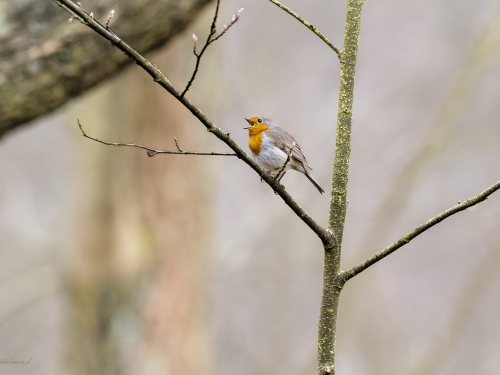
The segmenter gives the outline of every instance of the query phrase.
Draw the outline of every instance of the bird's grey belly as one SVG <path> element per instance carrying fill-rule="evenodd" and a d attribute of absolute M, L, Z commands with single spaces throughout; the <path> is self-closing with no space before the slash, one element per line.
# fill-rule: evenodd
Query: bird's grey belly
<path fill-rule="evenodd" d="M 281 169 L 287 158 L 286 153 L 276 147 L 272 146 L 263 146 L 262 150 L 258 156 L 258 161 L 265 170 L 270 171 L 278 171 Z"/>

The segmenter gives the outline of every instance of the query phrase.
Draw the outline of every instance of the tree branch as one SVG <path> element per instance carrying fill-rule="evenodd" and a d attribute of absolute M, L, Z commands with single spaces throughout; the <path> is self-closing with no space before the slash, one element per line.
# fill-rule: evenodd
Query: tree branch
<path fill-rule="evenodd" d="M 340 60 L 341 58 L 341 52 L 335 45 L 330 42 L 328 38 L 323 34 L 315 27 L 292 10 L 278 1 L 276 0 L 268 0 L 292 16 L 300 22 L 314 33 L 334 51 L 337 55 Z"/>
<path fill-rule="evenodd" d="M 273 177 L 265 171 L 230 137 L 229 133 L 224 132 L 219 128 L 197 107 L 186 97 L 181 97 L 180 93 L 157 67 L 120 39 L 120 38 L 103 27 L 92 18 L 77 5 L 70 0 L 52 0 L 64 5 L 84 20 L 86 25 L 108 40 L 114 45 L 134 60 L 140 66 L 159 84 L 180 102 L 205 126 L 207 130 L 228 145 L 237 155 L 242 160 L 254 170 L 283 200 L 301 220 L 313 230 L 324 244 L 330 244 L 335 241 L 335 237 L 328 231 L 320 225 L 309 215 L 298 204 L 279 183 L 275 181 Z"/>
<path fill-rule="evenodd" d="M 50 112 L 121 71 L 131 62 L 129 58 L 102 40 L 96 33 L 84 32 L 77 23 L 78 20 L 63 12 L 51 1 L 28 0 L 18 1 L 0 0 L 1 27 L 0 38 L 0 140 L 6 134 L 36 118 Z M 132 44 L 142 54 L 147 53 L 163 45 L 193 22 L 200 10 L 213 0 L 148 0 L 134 1 L 98 0 L 74 0 L 81 1 L 89 7 L 95 5 L 99 13 L 94 16 L 105 23 L 110 9 L 119 5 L 120 16 L 117 21 L 117 13 L 108 26 Z M 145 18 L 148 22 L 137 22 Z"/>
<path fill-rule="evenodd" d="M 487 199 L 493 193 L 500 189 L 500 181 L 499 181 L 478 195 L 456 205 L 427 221 L 392 244 L 378 253 L 374 255 L 358 265 L 347 271 L 343 271 L 339 275 L 345 282 L 357 275 L 398 249 L 407 244 L 413 239 L 437 224 L 449 217 L 453 215 L 477 204 Z"/>
<path fill-rule="evenodd" d="M 318 331 L 318 375 L 334 374 L 335 344 L 338 307 L 340 294 L 344 285 L 343 279 L 339 277 L 341 257 L 341 248 L 347 208 L 347 190 L 351 145 L 353 99 L 361 15 L 364 0 L 348 0 L 344 36 L 344 47 L 340 61 L 341 74 L 339 93 L 337 121 L 336 142 L 331 185 L 331 194 L 328 226 L 327 230 L 335 235 L 336 243 L 325 247 L 324 273 L 323 280 L 323 290 Z"/>
<path fill-rule="evenodd" d="M 227 153 L 205 152 L 193 152 L 185 151 L 181 150 L 178 144 L 177 138 L 173 137 L 178 151 L 162 150 L 158 150 L 144 146 L 134 143 L 118 143 L 114 142 L 106 141 L 87 135 L 84 131 L 78 119 L 77 121 L 83 136 L 87 138 L 106 145 L 117 146 L 124 146 L 140 148 L 148 151 L 147 154 L 150 158 L 158 154 L 167 154 L 188 155 L 211 156 L 238 156 L 234 153 Z"/>
<path fill-rule="evenodd" d="M 193 52 L 197 59 L 195 67 L 191 77 L 182 93 L 179 95 L 182 99 L 186 93 L 189 89 L 194 81 L 194 80 L 199 69 L 200 62 L 202 57 L 208 46 L 217 40 L 225 34 L 229 29 L 233 25 L 237 22 L 241 13 L 244 9 L 242 8 L 235 13 L 231 21 L 228 25 L 224 25 L 224 30 L 218 35 L 216 35 L 216 21 L 217 21 L 220 3 L 220 0 L 217 0 L 215 14 L 211 25 L 210 32 L 205 43 L 205 44 L 200 53 L 196 53 L 196 46 L 197 38 L 195 34 L 193 34 L 193 39 L 194 43 L 193 48 Z"/>

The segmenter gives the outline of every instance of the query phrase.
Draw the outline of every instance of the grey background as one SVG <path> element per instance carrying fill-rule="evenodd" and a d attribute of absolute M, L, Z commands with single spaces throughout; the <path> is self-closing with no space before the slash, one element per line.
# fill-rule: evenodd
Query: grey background
<path fill-rule="evenodd" d="M 495 0 L 398 2 L 383 0 L 364 4 L 355 95 L 352 155 L 348 197 L 349 203 L 344 239 L 343 268 L 353 266 L 443 210 L 482 191 L 500 178 L 500 169 L 500 8 Z M 337 370 L 339 374 L 497 374 L 500 370 L 500 331 L 497 323 L 500 307 L 498 296 L 500 196 L 494 195 L 484 203 L 445 221 L 347 284 L 341 298 L 337 342 Z M 207 159 L 214 226 L 207 269 L 206 291 L 208 342 L 214 374 L 315 374 L 317 321 L 319 314 L 322 274 L 322 251 L 320 242 L 248 167 L 234 159 Z M 64 254 L 74 231 L 75 200 L 86 191 L 77 183 L 78 163 L 85 141 L 75 128 L 76 118 L 90 120 L 116 111 L 117 95 L 133 95 L 133 90 L 113 90 L 113 85 L 123 85 L 140 68 L 134 67 L 52 115 L 7 136 L 0 145 L 0 358 L 33 359 L 28 367 L 0 365 L 0 374 L 62 374 L 67 302 L 60 275 L 71 260 Z M 224 24 L 238 8 L 245 7 L 241 20 L 208 52 L 191 93 L 209 116 L 243 146 L 246 142 L 243 117 L 262 113 L 290 130 L 300 142 L 319 182 L 328 188 L 333 157 L 339 66 L 336 55 L 307 29 L 267 1 L 224 1 L 219 23 Z M 342 43 L 345 2 L 289 0 L 287 4 L 325 33 L 339 47 Z M 180 87 L 192 70 L 191 35 L 195 31 L 202 40 L 208 28 L 212 10 L 208 8 L 195 24 L 150 59 L 181 59 L 175 74 L 164 73 Z M 327 221 L 329 197 L 320 195 L 302 174 L 288 173 L 282 182 L 301 205 L 323 225 Z M 226 150 L 194 121 L 186 124 L 213 150 Z M 134 362 L 133 349 L 127 359 Z M 190 140 L 181 143 L 188 150 Z"/>

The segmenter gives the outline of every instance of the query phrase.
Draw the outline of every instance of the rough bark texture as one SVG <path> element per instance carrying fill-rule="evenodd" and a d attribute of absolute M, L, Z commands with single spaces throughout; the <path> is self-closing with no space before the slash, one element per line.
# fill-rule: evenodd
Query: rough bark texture
<path fill-rule="evenodd" d="M 325 243 L 325 258 L 322 302 L 320 314 L 318 342 L 318 375 L 329 375 L 335 373 L 334 366 L 336 329 L 339 299 L 340 294 L 345 282 L 340 273 L 341 249 L 347 206 L 347 190 L 351 143 L 352 116 L 354 89 L 354 84 L 360 28 L 361 11 L 364 0 L 348 0 L 347 9 L 344 42 L 344 48 L 340 54 L 341 75 L 339 95 L 335 157 L 333 167 L 332 184 L 328 230 L 334 232 L 336 239 L 335 243 Z"/>
<path fill-rule="evenodd" d="M 0 138 L 9 131 L 37 117 L 53 110 L 119 71 L 132 60 L 91 30 L 83 26 L 78 22 L 68 23 L 69 14 L 61 10 L 54 2 L 30 0 L 19 2 L 0 0 L 0 10 L 4 18 L 0 20 Z M 119 1 L 113 0 L 89 0 L 82 3 L 86 10 L 92 11 L 96 18 L 105 22 L 110 9 L 116 10 L 110 28 L 126 40 L 140 52 L 144 53 L 161 46 L 186 26 L 209 0 L 166 0 L 162 1 L 146 0 L 142 1 L 132 0 Z"/>

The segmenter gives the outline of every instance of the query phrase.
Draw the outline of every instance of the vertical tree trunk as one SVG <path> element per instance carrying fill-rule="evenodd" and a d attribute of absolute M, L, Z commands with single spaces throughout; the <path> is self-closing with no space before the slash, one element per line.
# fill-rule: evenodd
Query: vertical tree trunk
<path fill-rule="evenodd" d="M 209 158 L 188 156 L 158 155 L 150 159 L 143 150 L 125 148 L 115 148 L 92 142 L 82 137 L 79 142 L 81 158 L 79 171 L 77 239 L 73 242 L 79 244 L 71 263 L 73 267 L 67 275 L 70 310 L 68 329 L 68 372 L 75 374 L 165 374 L 188 375 L 210 372 L 203 328 L 204 306 L 202 288 L 209 241 L 209 186 L 205 171 L 210 162 Z M 182 145 L 202 149 L 195 131 L 185 121 L 190 115 L 139 69 L 132 69 L 85 105 L 93 108 L 80 119 L 86 131 L 103 139 L 131 141 L 166 149 L 174 148 L 173 136 L 177 136 Z M 161 57 L 157 56 L 155 62 L 160 63 Z"/>
<path fill-rule="evenodd" d="M 339 298 L 345 282 L 339 275 L 343 234 L 347 207 L 347 190 L 351 143 L 352 115 L 356 66 L 361 17 L 361 11 L 364 0 L 348 0 L 347 7 L 344 41 L 344 47 L 340 55 L 340 81 L 335 156 L 333 167 L 330 207 L 328 230 L 334 233 L 336 241 L 324 244 L 325 254 L 323 290 L 318 331 L 318 375 L 324 375 L 334 374 L 335 345 Z"/>

